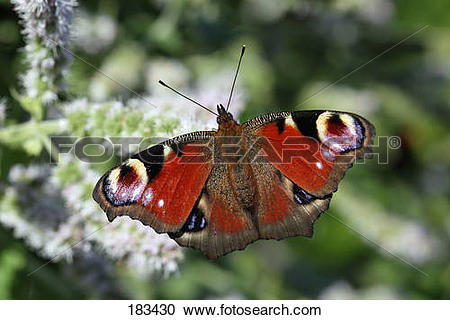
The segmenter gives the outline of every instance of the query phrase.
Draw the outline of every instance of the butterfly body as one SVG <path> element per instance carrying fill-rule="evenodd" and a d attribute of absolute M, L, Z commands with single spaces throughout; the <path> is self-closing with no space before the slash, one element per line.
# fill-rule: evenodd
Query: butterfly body
<path fill-rule="evenodd" d="M 120 215 L 127 215 L 150 226 L 159 233 L 166 233 L 182 246 L 193 247 L 202 251 L 210 258 L 215 258 L 235 250 L 244 248 L 250 243 L 259 239 L 280 239 L 292 236 L 312 236 L 312 225 L 321 213 L 328 208 L 332 195 L 345 172 L 353 163 L 355 159 L 370 155 L 370 147 L 375 131 L 373 126 L 365 119 L 354 114 L 331 111 L 305 111 L 273 113 L 252 119 L 239 125 L 222 105 L 218 105 L 218 130 L 195 132 L 174 138 L 152 147 L 133 156 L 118 167 L 112 169 L 101 178 L 94 189 L 93 196 L 107 214 L 110 221 Z"/>

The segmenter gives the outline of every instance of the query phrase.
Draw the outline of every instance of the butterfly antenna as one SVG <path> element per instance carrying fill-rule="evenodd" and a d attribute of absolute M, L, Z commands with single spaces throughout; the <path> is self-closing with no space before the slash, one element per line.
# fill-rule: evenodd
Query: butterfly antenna
<path fill-rule="evenodd" d="M 241 63 L 246 47 L 247 46 L 243 45 L 242 48 L 238 63 L 234 78 L 231 89 L 229 97 L 226 108 L 227 112 L 228 111 L 234 89 L 237 78 L 239 71 Z"/>
<path fill-rule="evenodd" d="M 220 116 L 217 113 L 204 106 L 196 101 L 180 92 L 173 88 L 168 85 L 161 80 L 159 80 L 159 82 L 162 86 L 166 87 L 179 95 L 190 101 L 204 109 L 208 111 L 217 116 Z"/>

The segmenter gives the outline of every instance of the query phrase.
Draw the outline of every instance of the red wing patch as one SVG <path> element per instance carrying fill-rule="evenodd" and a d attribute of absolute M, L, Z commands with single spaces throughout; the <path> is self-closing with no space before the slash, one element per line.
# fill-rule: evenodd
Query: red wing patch
<path fill-rule="evenodd" d="M 234 210 L 228 205 L 220 197 L 216 197 L 211 200 L 211 214 L 209 222 L 209 226 L 214 232 L 232 234 L 239 233 L 245 230 L 250 230 L 254 228 L 250 222 L 249 217 L 245 214 L 242 213 L 240 208 L 234 208 Z"/>
<path fill-rule="evenodd" d="M 187 144 L 172 145 L 160 144 L 143 151 L 129 159 L 119 166 L 109 171 L 101 178 L 93 192 L 94 198 L 106 212 L 110 221 L 120 215 L 128 215 L 133 218 L 141 220 L 145 224 L 152 226 L 158 232 L 173 232 L 179 230 L 189 215 L 208 177 L 212 167 L 211 155 L 207 144 L 197 143 L 185 143 Z"/>
<path fill-rule="evenodd" d="M 205 161 L 205 156 L 204 152 L 207 147 L 201 145 L 189 144 L 182 147 L 183 155 L 179 156 L 174 151 L 170 150 L 167 155 L 162 169 L 146 187 L 141 196 L 138 202 L 151 214 L 155 215 L 158 220 L 165 224 L 173 225 L 178 227 L 185 221 L 189 214 L 202 189 L 212 167 L 212 161 Z"/>
<path fill-rule="evenodd" d="M 258 216 L 259 222 L 264 225 L 273 224 L 277 223 L 283 220 L 286 216 L 290 214 L 290 210 L 289 205 L 292 201 L 288 196 L 282 186 L 277 179 L 273 179 L 268 185 L 260 185 L 266 190 L 258 192 L 261 197 L 260 202 L 265 210 L 260 210 L 260 214 Z M 268 192 L 264 192 L 267 190 Z"/>
<path fill-rule="evenodd" d="M 268 158 L 272 165 L 284 174 L 294 180 L 309 192 L 313 192 L 319 189 L 326 184 L 333 165 L 329 160 L 324 157 L 320 151 L 320 145 L 317 140 L 304 136 L 296 129 L 289 125 L 280 133 L 276 124 L 272 123 L 260 128 L 257 132 L 258 135 L 267 138 L 268 143 L 264 143 L 263 147 L 267 154 L 273 154 L 275 152 L 280 157 L 272 159 L 271 155 Z"/>
<path fill-rule="evenodd" d="M 253 130 L 253 134 L 263 138 L 260 143 L 268 161 L 301 188 L 318 197 L 322 197 L 335 191 L 347 168 L 351 166 L 354 160 L 370 152 L 370 147 L 374 134 L 374 128 L 368 121 L 358 116 L 346 113 L 325 111 L 298 111 L 281 118 L 271 119 Z"/>
<path fill-rule="evenodd" d="M 298 186 L 276 169 L 273 165 L 268 162 L 263 162 L 252 165 L 257 182 L 258 194 L 257 204 L 255 208 L 255 214 L 257 221 L 257 226 L 260 238 L 267 239 L 281 239 L 293 236 L 304 236 L 311 237 L 313 233 L 313 224 L 320 214 L 327 209 L 331 199 L 331 195 L 321 198 L 315 197 Z"/>

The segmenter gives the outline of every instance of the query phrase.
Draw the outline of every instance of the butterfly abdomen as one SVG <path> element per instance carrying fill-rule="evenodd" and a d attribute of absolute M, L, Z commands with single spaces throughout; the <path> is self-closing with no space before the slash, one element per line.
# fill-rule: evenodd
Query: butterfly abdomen
<path fill-rule="evenodd" d="M 252 174 L 250 166 L 247 164 L 228 164 L 229 177 L 235 196 L 243 208 L 248 208 L 252 207 L 254 202 L 256 191 L 255 187 L 254 178 Z"/>

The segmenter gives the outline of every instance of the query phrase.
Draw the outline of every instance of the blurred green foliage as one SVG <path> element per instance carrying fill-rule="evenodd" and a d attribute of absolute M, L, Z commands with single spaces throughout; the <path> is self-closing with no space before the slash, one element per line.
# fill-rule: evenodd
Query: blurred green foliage
<path fill-rule="evenodd" d="M 401 149 L 389 149 L 383 140 L 376 150 L 390 161 L 380 165 L 376 158 L 350 170 L 331 203 L 329 213 L 420 268 L 425 275 L 379 248 L 325 213 L 315 224 L 315 236 L 311 239 L 293 238 L 282 241 L 259 241 L 243 251 L 233 253 L 215 261 L 210 261 L 197 252 L 186 248 L 186 260 L 180 264 L 180 272 L 168 278 L 154 277 L 143 281 L 134 277 L 132 271 L 119 267 L 117 273 L 105 279 L 112 289 L 100 290 L 84 279 L 90 268 L 62 263 L 50 263 L 32 275 L 28 274 L 47 261 L 40 258 L 9 231 L 0 226 L 0 299 L 57 298 L 124 298 L 147 299 L 245 298 L 258 299 L 342 298 L 388 298 L 437 299 L 450 298 L 449 236 L 450 232 L 449 172 L 450 158 L 450 3 L 443 0 L 430 2 L 377 0 L 368 5 L 363 0 L 316 1 L 274 1 L 266 0 L 214 1 L 206 0 L 184 1 L 99 1 L 80 2 L 80 9 L 91 16 L 106 15 L 115 23 L 116 37 L 94 52 L 75 41 L 74 52 L 139 92 L 158 85 L 145 83 L 144 62 L 160 56 L 181 61 L 195 75 L 213 73 L 224 63 L 234 66 L 242 43 L 248 48 L 239 80 L 247 92 L 247 105 L 241 116 L 242 121 L 269 111 L 324 108 L 354 111 L 367 116 L 375 125 L 379 136 L 399 136 L 403 140 Z M 9 1 L 0 1 L 0 96 L 8 97 L 7 122 L 20 123 L 27 117 L 12 97 L 11 89 L 20 87 L 17 76 L 23 68 L 20 49 L 23 45 L 16 16 Z M 109 82 L 80 60 L 75 59 L 69 73 L 67 99 L 87 95 L 93 80 Z M 12 165 L 38 160 L 2 145 L 0 151 L 1 180 L 5 179 Z M 132 93 L 110 83 L 106 85 L 106 97 L 133 97 Z M 424 26 L 423 30 L 404 41 L 403 40 Z M 322 88 L 345 76 L 342 80 L 330 87 Z M 169 74 L 168 78 L 177 78 L 177 74 Z"/>

